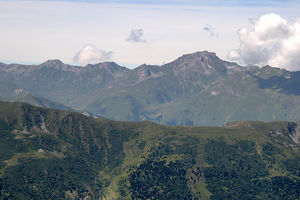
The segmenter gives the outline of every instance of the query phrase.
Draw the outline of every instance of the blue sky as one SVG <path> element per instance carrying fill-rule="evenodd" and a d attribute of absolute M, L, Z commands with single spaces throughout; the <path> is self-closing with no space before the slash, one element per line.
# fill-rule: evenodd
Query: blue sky
<path fill-rule="evenodd" d="M 268 7 L 272 6 L 275 7 L 290 6 L 294 6 L 298 4 L 297 0 L 284 0 L 286 1 L 280 0 L 235 0 L 208 0 L 210 1 L 204 0 L 150 0 L 35 0 L 38 1 L 55 1 L 60 2 L 91 3 L 114 4 L 118 4 L 137 5 L 135 4 L 144 5 L 180 5 L 207 6 L 230 7 L 234 6 L 243 7 Z"/>
<path fill-rule="evenodd" d="M 299 12 L 300 3 L 292 0 L 288 1 L 270 0 L 263 1 L 249 0 L 223 0 L 199 1 L 189 0 L 185 1 L 175 0 L 160 1 L 156 0 L 131 1 L 111 0 L 24 0 L 0 1 L 0 62 L 39 63 L 56 58 L 66 63 L 83 65 L 90 61 L 93 62 L 110 60 L 129 67 L 134 67 L 144 63 L 160 65 L 171 61 L 184 54 L 204 50 L 215 51 L 222 59 L 228 59 L 228 54 L 231 50 L 240 48 L 240 41 L 238 31 L 245 26 L 251 29 L 252 20 L 271 13 L 279 14 L 283 19 L 287 19 L 300 17 Z"/>
<path fill-rule="evenodd" d="M 286 1 L 278 0 L 263 0 L 265 1 L 259 0 L 212 0 L 208 1 L 200 0 L 163 0 L 165 1 L 159 0 L 53 0 L 55 1 L 59 1 L 80 2 L 104 3 L 117 4 L 170 4 L 185 5 L 189 4 L 190 5 L 216 5 L 221 6 L 219 5 L 244 6 L 253 6 L 272 5 L 276 5 L 287 4 L 297 2 L 294 0 L 284 0 Z M 52 0 L 39 0 L 42 1 L 54 1 Z"/>

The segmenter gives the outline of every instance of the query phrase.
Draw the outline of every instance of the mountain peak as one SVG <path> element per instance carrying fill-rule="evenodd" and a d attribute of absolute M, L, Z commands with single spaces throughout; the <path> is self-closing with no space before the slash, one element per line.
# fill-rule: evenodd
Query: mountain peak
<path fill-rule="evenodd" d="M 188 77 L 192 76 L 211 75 L 216 73 L 223 74 L 227 72 L 228 68 L 229 67 L 233 65 L 233 64 L 227 62 L 222 60 L 218 57 L 217 57 L 215 53 L 206 51 L 201 51 L 193 53 L 184 55 L 172 62 L 165 65 L 170 67 L 174 70 L 176 74 L 181 74 Z"/>
<path fill-rule="evenodd" d="M 106 61 L 107 62 L 101 62 L 92 64 L 88 64 L 84 67 L 101 67 L 105 65 L 118 65 L 114 62 Z"/>
<path fill-rule="evenodd" d="M 212 65 L 212 63 L 223 61 L 213 52 L 203 51 L 199 51 L 194 53 L 189 54 L 185 54 L 177 59 L 178 60 L 191 62 L 195 64 L 198 63 L 198 64 L 201 63 L 209 65 Z"/>
<path fill-rule="evenodd" d="M 43 65 L 46 66 L 44 65 L 51 67 L 53 66 L 64 65 L 64 64 L 61 60 L 57 59 L 50 59 L 52 60 L 47 60 L 47 61 L 41 64 L 42 65 Z"/>
<path fill-rule="evenodd" d="M 121 66 L 114 62 L 103 62 L 101 63 L 93 64 L 89 64 L 85 66 L 85 68 L 94 69 L 100 69 L 108 71 L 112 73 L 118 72 L 129 71 L 131 71 L 128 68 Z"/>
<path fill-rule="evenodd" d="M 199 51 L 192 53 L 188 54 L 184 54 L 182 57 L 190 56 L 205 57 L 210 57 L 219 58 L 217 57 L 215 52 L 211 52 L 204 50 L 206 51 Z"/>

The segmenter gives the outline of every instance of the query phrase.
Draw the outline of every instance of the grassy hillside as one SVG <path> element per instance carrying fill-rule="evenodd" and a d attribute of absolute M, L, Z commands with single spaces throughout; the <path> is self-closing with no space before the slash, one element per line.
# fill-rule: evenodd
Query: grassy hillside
<path fill-rule="evenodd" d="M 298 124 L 293 122 L 279 122 L 265 123 L 254 121 L 243 121 L 230 123 L 223 127 L 192 127 L 164 126 L 148 122 L 119 122 L 102 119 L 96 119 L 87 117 L 78 113 L 54 110 L 32 106 L 28 104 L 0 102 L 0 199 L 300 199 L 300 164 Z"/>

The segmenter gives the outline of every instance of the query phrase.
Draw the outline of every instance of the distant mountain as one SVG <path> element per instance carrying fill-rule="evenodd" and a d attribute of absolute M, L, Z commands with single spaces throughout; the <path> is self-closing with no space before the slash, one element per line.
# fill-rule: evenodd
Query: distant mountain
<path fill-rule="evenodd" d="M 35 106 L 42 107 L 51 108 L 61 110 L 63 110 L 76 111 L 71 108 L 63 105 L 64 104 L 57 103 L 53 101 L 46 99 L 42 97 L 38 97 L 33 95 L 28 92 L 21 89 L 15 91 L 16 95 L 12 97 L 6 99 L 2 99 L 4 100 L 12 102 L 23 102 L 28 103 Z"/>
<path fill-rule="evenodd" d="M 142 65 L 134 69 L 128 69 L 111 62 L 100 63 L 83 67 L 67 65 L 58 60 L 50 60 L 40 65 L 27 66 L 14 64 L 8 65 L 0 63 L 0 95 L 4 98 L 10 98 L 15 95 L 15 91 L 20 89 L 25 90 L 37 96 L 62 104 L 75 110 L 79 110 L 111 119 L 126 121 L 139 121 L 146 120 L 171 125 L 222 125 L 230 121 L 243 120 L 255 120 L 270 121 L 279 120 L 296 121 L 300 119 L 300 89 L 299 84 L 300 72 L 291 72 L 269 66 L 260 68 L 255 66 L 240 66 L 235 63 L 224 61 L 217 57 L 215 53 L 204 51 L 181 56 L 174 61 L 161 66 L 149 65 Z"/>
<path fill-rule="evenodd" d="M 0 199 L 77 199 L 88 199 L 92 200 L 101 199 L 206 199 L 226 200 L 239 199 L 300 199 L 300 146 L 299 123 L 289 122 L 280 122 L 264 123 L 256 121 L 244 121 L 228 123 L 225 127 L 170 127 L 147 122 L 119 122 L 102 119 L 89 118 L 81 114 L 67 111 L 61 111 L 38 107 L 23 103 L 9 103 L 0 101 Z"/>

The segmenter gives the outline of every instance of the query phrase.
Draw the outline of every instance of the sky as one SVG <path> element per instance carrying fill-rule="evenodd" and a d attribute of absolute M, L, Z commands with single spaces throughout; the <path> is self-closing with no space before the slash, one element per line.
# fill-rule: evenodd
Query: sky
<path fill-rule="evenodd" d="M 300 70 L 300 26 L 299 1 L 293 0 L 266 0 L 262 1 L 254 0 L 168 0 L 164 1 L 154 0 L 55 0 L 0 0 L 0 62 L 9 63 L 38 64 L 50 59 L 59 59 L 65 63 L 83 66 L 104 61 L 113 61 L 126 67 L 133 68 L 145 63 L 160 65 L 170 62 L 184 54 L 205 50 L 215 52 L 220 58 L 237 62 L 244 65 L 252 64 L 262 66 L 268 64 L 290 70 Z"/>

